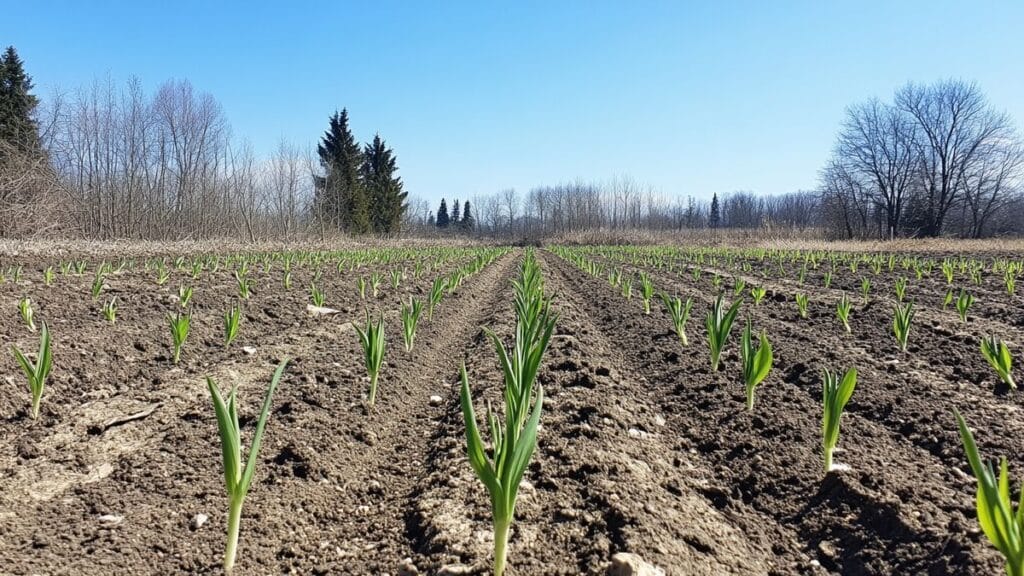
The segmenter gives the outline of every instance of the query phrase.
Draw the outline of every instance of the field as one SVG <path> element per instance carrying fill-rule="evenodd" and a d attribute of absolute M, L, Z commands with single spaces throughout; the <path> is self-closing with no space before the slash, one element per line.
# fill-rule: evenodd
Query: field
<path fill-rule="evenodd" d="M 509 551 L 509 574 L 608 574 L 614 554 L 627 551 L 671 574 L 1003 574 L 1003 559 L 978 528 L 974 480 L 952 411 L 963 413 L 985 459 L 1008 458 L 1014 487 L 1024 474 L 1024 395 L 1003 382 L 979 351 L 982 337 L 996 335 L 1019 357 L 1024 349 L 1024 279 L 1020 253 L 877 252 L 747 248 L 555 247 L 533 250 L 557 321 L 537 377 L 545 393 L 537 444 L 520 489 Z M 25 374 L 6 350 L 0 416 L 0 568 L 4 574 L 221 574 L 228 512 L 217 420 L 205 376 L 225 390 L 237 384 L 240 425 L 246 450 L 274 368 L 290 358 L 273 400 L 241 526 L 237 574 L 484 574 L 491 568 L 493 539 L 488 494 L 468 463 L 459 370 L 464 362 L 478 411 L 502 404 L 502 371 L 485 327 L 508 344 L 516 332 L 515 289 L 527 248 L 419 247 L 328 251 L 142 255 L 0 254 L 0 328 L 4 341 L 26 352 L 37 350 L 43 321 L 52 335 L 53 367 L 35 420 Z M 857 368 L 857 386 L 844 412 L 834 468 L 826 474 L 822 458 L 822 373 Z M 739 336 L 747 319 L 771 341 L 775 362 L 747 411 Z M 711 367 L 705 317 L 719 293 L 742 303 L 716 372 Z M 375 405 L 367 404 L 369 383 L 359 336 L 367 315 L 383 319 L 387 344 Z M 424 309 L 411 352 L 404 349 L 400 308 L 412 298 L 427 304 L 439 281 L 444 288 L 431 316 Z M 660 295 L 693 300 L 683 345 Z M 906 352 L 893 335 L 893 310 L 899 301 L 914 303 Z M 191 328 L 175 364 L 168 315 L 191 315 Z M 237 305 L 242 312 L 236 339 L 225 347 L 223 314 Z M 850 303 L 848 333 L 835 312 L 844 294 Z M 36 331 L 29 330 L 18 308 L 29 297 Z M 327 313 L 311 313 L 315 293 L 322 293 Z M 117 308 L 113 323 L 101 310 L 112 300 Z M 645 278 L 654 295 L 644 313 Z M 765 289 L 756 305 L 752 288 Z"/>

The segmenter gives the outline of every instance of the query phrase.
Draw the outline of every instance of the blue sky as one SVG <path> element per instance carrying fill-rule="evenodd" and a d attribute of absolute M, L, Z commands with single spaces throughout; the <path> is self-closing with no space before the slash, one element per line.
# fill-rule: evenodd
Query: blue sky
<path fill-rule="evenodd" d="M 335 108 L 348 107 L 357 138 L 368 140 L 378 131 L 395 149 L 408 190 L 424 198 L 461 197 L 576 179 L 600 180 L 626 174 L 669 195 L 707 196 L 740 189 L 773 194 L 813 187 L 847 105 L 876 95 L 885 98 L 906 81 L 930 82 L 947 76 L 977 81 L 996 106 L 1024 122 L 1024 1 L 731 1 L 341 2 L 3 2 L 0 44 L 16 45 L 44 98 L 52 87 L 73 88 L 108 75 L 120 82 L 135 74 L 150 90 L 169 78 L 186 78 L 221 101 L 236 135 L 248 139 L 259 153 L 269 153 L 281 138 L 312 147 Z"/>

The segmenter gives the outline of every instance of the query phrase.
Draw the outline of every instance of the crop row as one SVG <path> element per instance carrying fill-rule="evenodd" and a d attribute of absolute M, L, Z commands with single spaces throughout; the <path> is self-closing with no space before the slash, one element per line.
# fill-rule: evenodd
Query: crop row
<path fill-rule="evenodd" d="M 515 283 L 516 340 L 508 347 L 494 333 L 489 333 L 504 374 L 504 426 L 497 426 L 499 412 L 487 411 L 490 451 L 485 451 L 473 409 L 471 393 L 463 366 L 462 406 L 466 415 L 468 448 L 474 468 L 494 503 L 495 533 L 495 573 L 501 574 L 505 566 L 509 530 L 513 519 L 518 487 L 536 443 L 536 434 L 543 403 L 543 391 L 533 384 L 554 326 L 539 267 L 532 251 L 526 253 L 519 278 Z M 172 265 L 174 271 L 201 282 L 203 272 L 229 268 L 238 286 L 236 303 L 224 313 L 224 346 L 229 347 L 238 335 L 242 307 L 257 287 L 248 282 L 249 271 L 258 266 L 265 274 L 279 267 L 286 290 L 292 269 L 308 265 L 315 269 L 310 292 L 312 312 L 323 313 L 324 298 L 316 283 L 328 264 L 355 274 L 363 266 L 378 264 L 391 267 L 390 279 L 395 289 L 408 273 L 415 279 L 452 261 L 469 259 L 450 272 L 436 276 L 422 299 L 411 296 L 399 306 L 404 349 L 411 353 L 421 318 L 429 319 L 442 299 L 510 250 L 503 248 L 490 249 L 366 252 L 329 257 L 297 253 L 205 258 L 198 260 L 177 259 Z M 243 505 L 255 472 L 256 462 L 275 391 L 290 360 L 284 358 L 277 367 L 267 389 L 248 450 L 243 445 L 238 412 L 237 388 L 224 395 L 214 379 L 207 377 L 207 386 L 214 406 L 221 443 L 225 487 L 228 497 L 228 523 L 224 562 L 225 571 L 230 574 L 236 561 Z M 52 332 L 45 321 L 39 323 L 39 353 L 25 355 L 15 346 L 12 351 L 25 372 L 32 395 L 31 419 L 37 418 L 46 383 L 54 365 Z M 364 354 L 364 363 L 370 383 L 365 402 L 372 407 L 377 399 L 377 385 L 387 351 L 383 311 L 374 316 L 367 309 L 364 325 L 354 327 Z M 174 312 L 167 313 L 172 363 L 177 364 L 192 327 L 193 291 L 184 284 L 178 291 Z M 130 261 L 96 264 L 93 298 L 100 296 L 107 277 L 138 266 Z M 376 281 L 385 275 L 377 271 L 357 280 L 360 299 L 376 299 Z M 166 260 L 156 258 L 141 265 L 154 273 L 157 285 L 166 283 L 170 274 Z M 36 317 L 29 297 L 19 300 L 19 311 L 28 330 L 36 331 Z M 87 266 L 77 264 L 59 265 L 61 275 L 85 275 Z M 116 309 L 110 300 L 102 312 L 112 326 L 116 326 Z M 59 280 L 44 269 L 44 290 Z"/>
<path fill-rule="evenodd" d="M 967 259 L 935 261 L 927 258 L 763 250 L 724 252 L 713 249 L 640 248 L 632 247 L 576 248 L 556 247 L 551 250 L 593 277 L 604 278 L 629 301 L 637 291 L 645 314 L 650 314 L 652 300 L 658 294 L 682 346 L 690 345 L 685 330 L 695 301 L 659 292 L 645 269 L 654 268 L 668 274 L 692 275 L 694 281 L 718 265 L 737 270 L 731 291 L 725 288 L 722 274 L 712 273 L 712 287 L 716 296 L 704 319 L 712 372 L 719 370 L 722 351 L 728 344 L 732 328 L 748 295 L 756 308 L 769 291 L 763 286 L 749 286 L 747 281 L 757 267 L 763 279 L 768 282 L 773 269 L 785 274 L 780 262 L 800 263 L 798 286 L 803 284 L 807 270 L 825 265 L 824 288 L 829 288 L 834 276 L 844 270 L 853 275 L 864 264 L 875 274 L 900 267 L 921 280 L 938 267 L 950 286 L 959 274 L 966 274 L 974 285 L 981 285 L 986 276 L 1001 275 L 1009 298 L 1014 296 L 1016 279 L 1022 274 L 1020 261 L 994 259 L 990 262 Z M 1007 461 L 1003 458 L 999 474 L 980 460 L 970 429 L 958 412 L 954 414 L 968 458 L 978 483 L 977 506 L 978 520 L 985 534 L 1005 558 L 1008 575 L 1019 576 L 1024 567 L 1024 501 L 1014 506 L 1009 486 Z M 822 378 L 821 454 L 826 475 L 846 467 L 833 463 L 833 454 L 839 439 L 841 415 L 856 388 L 857 374 L 855 366 L 836 373 L 825 368 Z M 772 369 L 773 355 L 769 337 L 763 330 L 755 340 L 749 318 L 739 342 L 740 376 L 746 390 L 748 411 L 754 408 L 754 391 Z M 915 312 L 913 302 L 906 299 L 908 280 L 900 275 L 893 288 L 892 333 L 901 353 L 905 355 Z M 994 334 L 981 337 L 980 352 L 1009 389 L 1017 389 L 1012 373 L 1012 355 L 1006 343 Z M 853 303 L 844 292 L 835 303 L 835 316 L 848 334 Z M 958 296 L 945 298 L 954 303 L 962 323 L 975 299 L 962 288 Z M 809 299 L 805 292 L 796 292 L 793 296 L 799 318 L 806 318 Z M 871 298 L 869 278 L 861 279 L 863 299 Z M 727 292 L 735 299 L 730 306 L 725 302 Z M 628 265 L 640 270 L 635 275 L 627 270 Z"/>

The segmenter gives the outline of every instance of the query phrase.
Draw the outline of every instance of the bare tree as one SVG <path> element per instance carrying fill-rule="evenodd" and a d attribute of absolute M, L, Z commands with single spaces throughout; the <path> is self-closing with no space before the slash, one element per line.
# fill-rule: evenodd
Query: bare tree
<path fill-rule="evenodd" d="M 885 229 L 882 235 L 892 238 L 902 230 L 904 205 L 912 185 L 917 161 L 916 152 L 915 127 L 900 110 L 873 99 L 866 103 L 850 107 L 839 138 L 837 153 L 843 160 L 844 168 L 856 178 L 871 183 L 869 190 L 875 202 L 885 210 Z"/>
<path fill-rule="evenodd" d="M 515 225 L 518 215 L 520 207 L 520 201 L 519 196 L 514 188 L 510 188 L 503 190 L 500 194 L 500 200 L 502 212 L 507 222 L 507 235 L 512 237 L 515 233 Z"/>
<path fill-rule="evenodd" d="M 936 236 L 942 234 L 945 218 L 965 186 L 963 179 L 970 171 L 971 164 L 985 161 L 980 157 L 986 152 L 989 141 L 1006 137 L 1012 126 L 1007 115 L 992 110 L 978 86 L 951 79 L 928 86 L 909 84 L 897 92 L 895 100 L 898 109 L 913 119 L 915 128 L 919 136 L 915 141 L 917 148 L 921 198 L 920 205 L 921 235 Z"/>
<path fill-rule="evenodd" d="M 964 173 L 958 176 L 963 188 L 964 210 L 967 216 L 965 220 L 964 235 L 974 238 L 980 238 L 984 236 L 986 226 L 994 214 L 1011 205 L 1019 193 L 1019 187 L 1024 171 L 1024 148 L 1019 142 L 1012 140 L 1001 140 L 986 144 L 986 149 L 980 151 L 977 161 L 963 167 Z"/>

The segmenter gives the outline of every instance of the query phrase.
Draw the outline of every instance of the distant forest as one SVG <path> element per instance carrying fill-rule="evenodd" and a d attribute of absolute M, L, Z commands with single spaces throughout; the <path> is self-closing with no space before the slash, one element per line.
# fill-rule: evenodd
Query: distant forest
<path fill-rule="evenodd" d="M 408 193 L 399 174 L 398 155 L 379 134 L 361 144 L 350 130 L 347 109 L 325 113 L 325 129 L 314 151 L 281 141 L 274 152 L 261 159 L 246 142 L 233 136 L 222 108 L 212 95 L 198 91 L 187 81 L 168 81 L 150 95 L 135 78 L 120 86 L 109 79 L 40 99 L 17 51 L 11 46 L 0 57 L 0 237 L 59 237 L 101 239 L 168 239 L 243 238 L 251 241 L 344 235 L 470 235 L 504 237 L 535 237 L 594 229 L 751 229 L 770 235 L 781 230 L 834 239 L 872 239 L 902 237 L 981 237 L 1024 235 L 1024 144 L 1013 120 L 989 103 L 978 85 L 954 80 L 904 86 L 888 100 L 873 99 L 849 106 L 827 164 L 821 168 L 816 189 L 769 196 L 749 191 L 723 192 L 706 201 L 674 191 L 657 190 L 625 176 L 598 183 L 578 180 L 521 191 L 509 189 L 459 198 L 442 190 L 421 192 L 445 196 L 440 205 Z"/>

